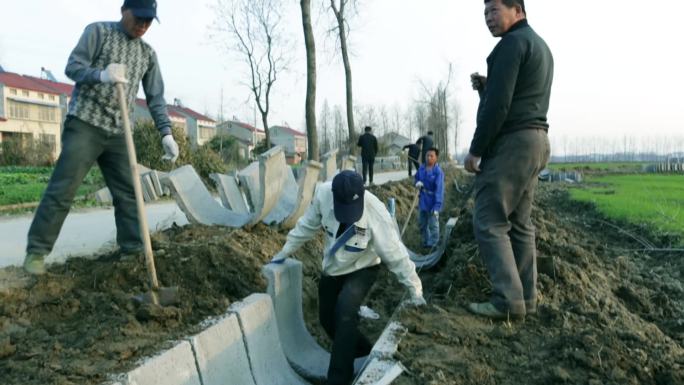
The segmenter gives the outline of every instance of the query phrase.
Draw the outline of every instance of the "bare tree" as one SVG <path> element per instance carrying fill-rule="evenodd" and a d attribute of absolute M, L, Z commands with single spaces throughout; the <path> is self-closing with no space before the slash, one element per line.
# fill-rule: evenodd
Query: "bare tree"
<path fill-rule="evenodd" d="M 346 105 L 349 147 L 349 153 L 353 154 L 356 146 L 355 145 L 356 134 L 354 124 L 354 114 L 352 90 L 352 76 L 347 43 L 348 31 L 347 14 L 345 13 L 348 5 L 353 5 L 353 0 L 330 0 L 330 6 L 337 23 L 337 35 L 339 39 L 345 72 L 346 86 Z"/>
<path fill-rule="evenodd" d="M 227 44 L 228 50 L 240 54 L 246 67 L 247 78 L 250 80 L 245 84 L 250 90 L 260 114 L 265 133 L 267 149 L 271 147 L 268 119 L 271 103 L 271 92 L 279 74 L 287 68 L 288 62 L 284 52 L 287 52 L 288 44 L 281 30 L 282 15 L 280 13 L 281 0 L 218 0 L 214 28 L 220 35 L 228 35 Z"/>
<path fill-rule="evenodd" d="M 302 0 L 300 1 L 307 60 L 307 85 L 305 109 L 308 145 L 308 159 L 318 161 L 319 159 L 319 149 L 316 124 L 316 53 L 315 42 L 311 20 L 311 0 Z"/>
<path fill-rule="evenodd" d="M 440 81 L 436 87 L 432 88 L 421 82 L 425 98 L 423 101 L 427 106 L 428 111 L 427 122 L 428 127 L 433 131 L 435 143 L 436 147 L 440 149 L 440 158 L 443 160 L 449 158 L 449 126 L 450 120 L 448 108 L 449 104 L 449 87 L 452 76 L 452 67 L 450 64 L 448 75 L 446 81 Z"/>
<path fill-rule="evenodd" d="M 322 144 L 320 147 L 320 151 L 323 153 L 330 151 L 331 147 L 331 139 L 334 136 L 330 133 L 332 126 L 330 120 L 332 115 L 329 104 L 326 98 L 323 103 L 322 109 L 319 118 L 319 122 L 318 127 L 320 131 L 322 139 Z"/>

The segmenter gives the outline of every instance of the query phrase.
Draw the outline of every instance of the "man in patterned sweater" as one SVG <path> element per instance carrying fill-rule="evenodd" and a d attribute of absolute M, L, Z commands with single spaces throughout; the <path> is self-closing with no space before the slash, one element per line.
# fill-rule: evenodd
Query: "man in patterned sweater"
<path fill-rule="evenodd" d="M 171 133 L 171 124 L 167 114 L 163 82 L 157 58 L 153 49 L 141 39 L 155 18 L 157 5 L 155 0 L 125 0 L 121 9 L 122 19 L 118 22 L 99 22 L 88 25 L 70 56 L 64 73 L 76 83 L 70 103 L 62 137 L 63 147 L 45 192 L 35 215 L 28 234 L 27 254 L 24 263 L 24 268 L 29 274 L 45 274 L 44 258 L 51 252 L 76 193 L 85 176 L 96 161 L 112 194 L 117 228 L 117 241 L 122 255 L 138 253 L 142 248 L 133 184 L 122 125 L 122 120 L 115 88 L 117 82 L 125 83 L 125 95 L 132 113 L 140 82 L 142 83 L 150 113 L 160 133 L 166 160 L 175 161 L 179 151 Z"/>

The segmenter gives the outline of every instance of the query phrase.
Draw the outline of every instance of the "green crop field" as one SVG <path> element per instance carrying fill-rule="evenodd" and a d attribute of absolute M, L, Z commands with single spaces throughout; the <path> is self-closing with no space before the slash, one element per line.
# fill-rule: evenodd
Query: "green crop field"
<path fill-rule="evenodd" d="M 624 175 L 592 176 L 586 178 L 584 187 L 571 189 L 571 195 L 573 199 L 594 203 L 599 211 L 610 217 L 633 223 L 644 223 L 653 226 L 660 231 L 678 234 L 684 236 L 684 175 L 667 175 L 639 174 L 637 175 Z"/>
<path fill-rule="evenodd" d="M 575 170 L 580 171 L 615 172 L 641 172 L 643 165 L 648 164 L 641 162 L 595 162 L 597 163 L 588 162 L 584 163 L 553 163 L 549 164 L 548 168 L 554 171 L 571 171 Z"/>
<path fill-rule="evenodd" d="M 42 194 L 46 187 L 53 169 L 50 167 L 0 167 L 0 206 L 36 202 L 40 200 Z M 95 167 L 87 174 L 83 184 L 80 187 L 77 193 L 77 197 L 82 197 L 96 191 L 104 186 L 104 182 L 101 174 L 99 168 Z"/>

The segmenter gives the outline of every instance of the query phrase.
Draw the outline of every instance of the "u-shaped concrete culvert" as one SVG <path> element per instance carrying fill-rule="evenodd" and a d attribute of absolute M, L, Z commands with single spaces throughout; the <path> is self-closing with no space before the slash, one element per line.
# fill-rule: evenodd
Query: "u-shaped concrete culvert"
<path fill-rule="evenodd" d="M 282 176 L 284 179 L 280 196 L 276 205 L 266 216 L 263 221 L 265 224 L 270 225 L 281 223 L 285 219 L 294 211 L 297 205 L 299 187 L 296 180 L 291 167 L 286 165 Z"/>
<path fill-rule="evenodd" d="M 416 253 L 404 245 L 410 257 L 411 261 L 413 261 L 417 268 L 424 269 L 429 269 L 436 265 L 441 259 L 446 249 L 447 244 L 453 229 L 458 221 L 458 217 L 450 217 L 443 229 L 443 233 L 441 234 L 438 247 L 429 254 L 424 254 Z M 397 233 L 402 234 L 394 212 L 390 212 L 394 220 L 394 223 Z"/>
<path fill-rule="evenodd" d="M 320 382 L 326 379 L 330 358 L 330 354 L 317 343 L 306 327 L 304 320 L 302 308 L 302 263 L 289 258 L 281 264 L 267 264 L 262 270 L 268 281 L 267 292 L 271 297 L 275 311 L 275 316 L 280 334 L 281 341 L 285 355 L 291 366 L 302 376 L 314 382 Z M 362 367 L 366 359 L 365 357 L 355 360 L 355 367 L 357 371 Z"/>
<path fill-rule="evenodd" d="M 321 157 L 321 161 L 323 165 L 321 176 L 321 181 L 327 181 L 331 180 L 337 172 L 337 156 L 338 150 L 334 149 L 326 153 Z"/>
<path fill-rule="evenodd" d="M 225 208 L 214 199 L 193 167 L 189 165 L 185 165 L 170 172 L 167 177 L 162 182 L 170 188 L 177 203 L 180 208 L 185 214 L 191 223 L 197 223 L 207 225 L 219 225 L 231 227 L 241 227 L 247 224 L 251 218 L 251 214 L 240 214 Z"/>
<path fill-rule="evenodd" d="M 171 348 L 151 358 L 147 359 L 136 368 L 129 372 L 118 377 L 114 385 L 202 385 L 195 361 L 191 345 L 186 341 L 181 341 Z"/>
<path fill-rule="evenodd" d="M 238 317 L 234 314 L 229 314 L 217 319 L 205 322 L 206 329 L 189 339 L 195 356 L 195 362 L 203 385 L 222 385 L 227 384 L 256 385 L 252 372 L 242 331 L 239 324 Z"/>
<path fill-rule="evenodd" d="M 209 176 L 214 182 L 219 193 L 223 206 L 239 214 L 248 214 L 249 210 L 244 196 L 239 186 L 236 174 L 225 174 L 213 173 Z"/>
<path fill-rule="evenodd" d="M 293 228 L 298 220 L 304 213 L 311 203 L 322 167 L 321 163 L 314 161 L 306 161 L 304 168 L 303 175 L 300 176 L 298 184 L 297 204 L 291 213 L 281 223 L 281 227 L 287 229 Z"/>
<path fill-rule="evenodd" d="M 356 171 L 356 163 L 357 159 L 355 156 L 351 155 L 346 155 L 342 157 L 341 168 L 341 170 L 349 170 Z"/>
<path fill-rule="evenodd" d="M 284 183 L 284 177 L 287 165 L 285 161 L 285 156 L 281 146 L 276 146 L 268 151 L 259 155 L 259 164 L 257 173 L 253 164 L 242 170 L 237 174 L 243 187 L 247 189 L 250 197 L 253 210 L 253 214 L 247 225 L 252 226 L 261 221 L 267 216 L 276 205 L 281 194 Z"/>
<path fill-rule="evenodd" d="M 279 328 L 276 322 L 273 305 L 270 297 L 265 294 L 252 294 L 240 302 L 232 304 L 229 308 L 229 312 L 236 314 L 240 324 L 254 380 L 257 385 L 297 385 L 309 384 L 298 375 L 288 363 L 281 344 L 282 333 L 279 337 Z"/>

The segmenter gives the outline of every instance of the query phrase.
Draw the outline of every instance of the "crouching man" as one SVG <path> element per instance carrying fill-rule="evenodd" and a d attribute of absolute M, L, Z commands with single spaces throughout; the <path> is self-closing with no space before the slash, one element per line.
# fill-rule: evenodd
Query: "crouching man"
<path fill-rule="evenodd" d="M 358 331 L 359 309 L 377 276 L 380 263 L 384 263 L 387 267 L 409 291 L 409 298 L 404 305 L 420 306 L 425 304 L 422 293 L 422 285 L 408 254 L 399 237 L 389 213 L 382 202 L 370 192 L 365 191 L 362 177 L 358 173 L 346 170 L 340 173 L 330 182 L 319 185 L 311 205 L 287 236 L 287 242 L 271 262 L 280 263 L 295 252 L 322 227 L 327 235 L 319 287 L 319 319 L 324 329 L 333 342 L 327 381 L 328 385 L 349 384 L 352 380 L 354 358 L 370 354 L 372 343 Z"/>

